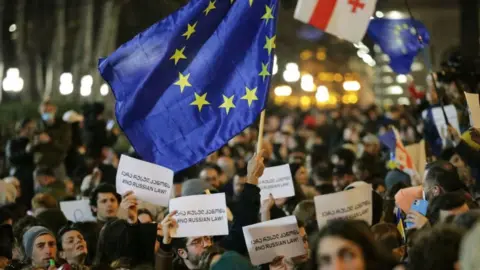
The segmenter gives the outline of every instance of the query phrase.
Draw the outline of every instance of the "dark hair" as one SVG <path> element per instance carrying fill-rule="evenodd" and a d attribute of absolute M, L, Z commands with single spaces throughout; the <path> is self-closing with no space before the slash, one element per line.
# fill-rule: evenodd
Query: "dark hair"
<path fill-rule="evenodd" d="M 364 259 L 366 265 L 366 269 L 391 269 L 395 264 L 394 260 L 391 255 L 380 249 L 375 241 L 372 233 L 369 228 L 368 224 L 362 221 L 356 220 L 335 220 L 330 222 L 321 229 L 317 237 L 313 250 L 311 264 L 312 262 L 311 269 L 317 269 L 317 255 L 319 251 L 318 248 L 320 242 L 324 238 L 329 236 L 338 237 L 353 242 L 361 248 Z"/>
<path fill-rule="evenodd" d="M 154 221 L 154 218 L 152 214 L 149 210 L 145 208 L 142 208 L 138 210 L 137 215 L 138 216 L 142 215 L 140 214 L 145 214 L 149 216 L 151 216 L 149 217 L 153 220 L 151 221 Z"/>
<path fill-rule="evenodd" d="M 94 260 L 94 265 L 101 266 L 99 265 L 108 266 L 115 261 L 119 260 L 123 258 L 133 258 L 133 251 L 130 246 L 133 241 L 134 236 L 129 233 L 129 228 L 130 226 L 127 221 L 119 219 L 107 222 L 101 230 L 99 236 L 96 251 L 97 249 L 97 253 Z"/>
<path fill-rule="evenodd" d="M 42 176 L 46 176 L 55 177 L 55 174 L 53 169 L 49 167 L 44 166 L 40 166 L 36 168 L 34 172 L 34 177 Z"/>
<path fill-rule="evenodd" d="M 450 192 L 435 197 L 431 200 L 428 206 L 427 213 L 426 215 L 432 225 L 435 225 L 439 221 L 440 215 L 440 211 L 442 210 L 446 211 L 455 209 L 460 207 L 466 203 L 466 199 L 463 193 L 457 192 Z"/>
<path fill-rule="evenodd" d="M 332 177 L 332 173 L 333 169 L 331 165 L 327 162 L 320 162 L 314 167 L 313 174 L 314 179 L 318 181 L 331 181 Z"/>
<path fill-rule="evenodd" d="M 15 129 L 17 133 L 21 131 L 21 129 L 24 129 L 27 125 L 33 121 L 33 119 L 29 118 L 23 118 L 23 119 L 17 122 L 15 126 Z"/>
<path fill-rule="evenodd" d="M 426 173 L 425 178 L 425 182 L 429 182 L 433 184 L 439 185 L 446 192 L 451 192 L 459 190 L 463 190 L 468 192 L 468 189 L 465 185 L 460 179 L 457 169 L 449 161 L 438 160 L 431 163 L 427 164 L 425 169 Z"/>
<path fill-rule="evenodd" d="M 117 193 L 115 187 L 112 185 L 105 183 L 101 183 L 93 190 L 90 196 L 90 206 L 97 207 L 98 194 L 101 193 L 110 193 L 114 194 L 119 204 L 121 201 L 121 195 Z M 92 213 L 95 217 L 96 215 L 96 214 L 93 210 Z"/>
<path fill-rule="evenodd" d="M 12 219 L 13 219 L 13 213 L 8 209 L 8 205 L 2 205 L 4 206 L 0 206 L 0 225 L 6 222 L 7 220 Z"/>
<path fill-rule="evenodd" d="M 60 229 L 57 234 L 57 245 L 58 251 L 63 251 L 62 240 L 63 235 L 68 232 L 71 231 L 77 231 L 83 234 L 80 229 L 75 223 L 69 221 L 66 225 L 61 228 Z"/>
<path fill-rule="evenodd" d="M 216 164 L 212 163 L 206 163 L 201 170 L 208 169 L 212 169 L 216 171 L 218 175 L 224 174 L 223 173 L 223 169 L 222 171 L 221 167 Z"/>
<path fill-rule="evenodd" d="M 375 241 L 383 246 L 389 250 L 392 250 L 401 247 L 403 244 L 403 240 L 402 236 L 397 228 L 397 226 L 391 223 L 380 223 L 375 225 L 371 228 Z"/>
<path fill-rule="evenodd" d="M 236 175 L 240 177 L 246 177 L 248 173 L 247 170 L 247 168 L 246 167 L 242 168 L 238 168 L 238 166 L 236 170 Z"/>
<path fill-rule="evenodd" d="M 453 269 L 454 265 L 459 259 L 459 253 L 461 241 L 465 231 L 457 227 L 445 224 L 443 224 L 430 229 L 422 230 L 414 240 L 413 245 L 409 251 L 410 270 L 422 270 L 426 269 L 445 270 L 449 270 Z"/>
<path fill-rule="evenodd" d="M 476 223 L 480 220 L 480 210 L 471 210 L 469 211 L 461 214 L 454 217 L 453 222 L 455 225 L 469 230 L 473 228 Z"/>
<path fill-rule="evenodd" d="M 322 184 L 315 187 L 318 192 L 322 195 L 331 194 L 331 193 L 335 193 L 335 189 L 333 185 L 334 184 L 327 183 L 329 184 Z"/>

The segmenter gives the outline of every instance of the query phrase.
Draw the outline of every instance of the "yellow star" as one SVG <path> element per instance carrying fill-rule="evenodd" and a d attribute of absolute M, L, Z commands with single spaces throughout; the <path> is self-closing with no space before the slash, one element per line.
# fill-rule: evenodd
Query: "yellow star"
<path fill-rule="evenodd" d="M 235 0 L 230 0 L 230 3 L 233 3 L 234 1 Z"/>
<path fill-rule="evenodd" d="M 264 49 L 267 49 L 268 51 L 268 53 L 270 56 L 272 49 L 276 48 L 275 39 L 276 39 L 276 35 L 272 36 L 274 37 L 268 38 L 268 36 L 266 36 L 266 43 L 264 47 Z"/>
<path fill-rule="evenodd" d="M 251 89 L 250 90 L 247 86 L 246 89 L 246 94 L 240 99 L 245 100 L 249 101 L 248 102 L 249 107 L 251 107 L 251 105 L 254 100 L 258 100 L 258 97 L 256 95 L 257 88 Z"/>
<path fill-rule="evenodd" d="M 196 32 L 195 28 L 197 24 L 197 22 L 196 22 L 192 25 L 188 24 L 188 28 L 187 31 L 181 36 L 185 36 L 187 40 L 189 39 L 192 34 Z"/>
<path fill-rule="evenodd" d="M 215 6 L 216 0 L 214 1 L 210 1 L 208 7 L 204 10 L 205 16 L 207 16 L 209 12 L 216 8 Z"/>
<path fill-rule="evenodd" d="M 253 4 L 253 0 L 249 0 L 249 5 L 252 6 Z"/>
<path fill-rule="evenodd" d="M 186 47 L 184 47 L 180 50 L 176 49 L 174 54 L 170 59 L 170 60 L 174 60 L 175 61 L 175 65 L 177 64 L 180 59 L 187 59 L 187 58 L 183 53 Z"/>
<path fill-rule="evenodd" d="M 199 95 L 195 92 L 195 101 L 190 104 L 191 105 L 196 105 L 198 107 L 199 111 L 201 111 L 203 106 L 206 105 L 210 105 L 210 104 L 206 99 L 206 97 L 207 93 L 206 93 L 201 96 Z"/>
<path fill-rule="evenodd" d="M 272 8 L 271 8 L 266 5 L 266 7 L 265 5 L 266 10 L 265 14 L 260 18 L 263 19 L 264 19 L 267 24 L 269 19 L 274 19 L 274 16 L 272 14 Z"/>
<path fill-rule="evenodd" d="M 231 108 L 236 108 L 233 102 L 234 95 L 233 95 L 229 98 L 224 95 L 222 95 L 223 97 L 224 103 L 219 106 L 219 108 L 224 108 L 226 109 L 226 113 L 228 114 Z"/>
<path fill-rule="evenodd" d="M 184 76 L 183 74 L 179 72 L 179 80 L 173 84 L 176 85 L 180 86 L 181 93 L 183 93 L 185 87 L 190 87 L 192 86 L 189 82 L 188 80 L 190 75 L 190 73 Z"/>
<path fill-rule="evenodd" d="M 270 76 L 271 75 L 268 70 L 268 63 L 264 64 L 262 62 L 262 71 L 257 75 L 262 76 L 262 77 L 264 81 L 266 76 Z"/>

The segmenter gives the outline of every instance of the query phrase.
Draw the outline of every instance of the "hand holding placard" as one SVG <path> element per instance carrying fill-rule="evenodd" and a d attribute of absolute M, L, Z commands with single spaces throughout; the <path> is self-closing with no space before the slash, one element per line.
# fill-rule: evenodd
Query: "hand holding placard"
<path fill-rule="evenodd" d="M 175 230 L 170 229 L 171 237 L 175 238 L 184 237 L 210 236 L 223 235 L 228 235 L 228 224 L 225 194 L 223 193 L 217 193 L 219 194 L 189 196 L 172 199 L 170 202 L 169 208 L 170 212 L 176 211 L 176 213 L 173 217 L 178 225 Z"/>
<path fill-rule="evenodd" d="M 170 198 L 171 191 L 173 184 L 173 171 L 167 168 L 140 160 L 132 158 L 122 154 L 116 177 L 116 182 L 117 192 L 120 194 L 124 194 L 129 191 L 134 191 L 137 198 L 150 203 L 161 206 L 168 206 Z"/>
<path fill-rule="evenodd" d="M 293 179 L 291 173 L 289 164 L 279 166 L 269 167 L 264 170 L 263 175 L 259 179 L 258 186 L 261 190 L 261 201 L 266 200 L 271 193 L 275 199 L 286 198 L 295 196 L 295 193 L 293 183 Z"/>
<path fill-rule="evenodd" d="M 138 204 L 137 199 L 133 192 L 134 191 L 127 191 L 122 197 L 122 202 L 121 200 L 120 207 L 121 211 L 118 212 L 123 212 L 127 215 L 128 221 L 131 224 L 135 224 L 137 223 L 138 215 L 138 210 L 137 208 Z"/>
<path fill-rule="evenodd" d="M 307 253 L 304 247 L 303 240 L 300 236 L 300 234 L 296 218 L 293 216 L 288 216 L 286 217 L 243 227 L 243 230 L 248 251 L 252 264 L 259 265 L 272 262 L 276 257 L 283 256 L 289 258 L 303 255 Z"/>

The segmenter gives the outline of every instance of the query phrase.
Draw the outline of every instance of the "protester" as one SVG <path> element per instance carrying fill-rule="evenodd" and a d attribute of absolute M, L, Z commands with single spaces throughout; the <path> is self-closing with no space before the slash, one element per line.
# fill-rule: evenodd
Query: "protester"
<path fill-rule="evenodd" d="M 50 270 L 56 269 L 55 262 L 57 258 L 57 246 L 54 234 L 51 231 L 44 227 L 39 226 L 35 226 L 28 229 L 25 233 L 23 237 L 23 247 L 25 251 L 26 258 L 30 260 L 31 264 L 31 269 L 43 268 Z"/>
<path fill-rule="evenodd" d="M 101 184 L 93 190 L 90 199 L 90 205 L 92 212 L 97 219 L 100 224 L 107 222 L 108 220 L 117 216 L 117 213 L 121 199 L 120 195 L 116 191 L 115 187 L 108 184 Z"/>
<path fill-rule="evenodd" d="M 60 258 L 64 259 L 72 270 L 88 270 L 89 268 L 84 264 L 88 254 L 87 244 L 79 228 L 76 227 L 75 224 L 69 224 L 59 229 L 57 236 L 57 245 Z"/>

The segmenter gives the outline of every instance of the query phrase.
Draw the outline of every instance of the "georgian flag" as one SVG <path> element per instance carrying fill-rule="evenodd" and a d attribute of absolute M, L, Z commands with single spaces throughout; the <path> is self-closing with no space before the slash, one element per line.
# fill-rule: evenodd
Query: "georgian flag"
<path fill-rule="evenodd" d="M 361 41 L 365 34 L 371 17 L 375 9 L 377 0 L 299 0 L 296 7 L 294 18 L 298 20 L 312 25 L 324 31 L 354 43 Z"/>

